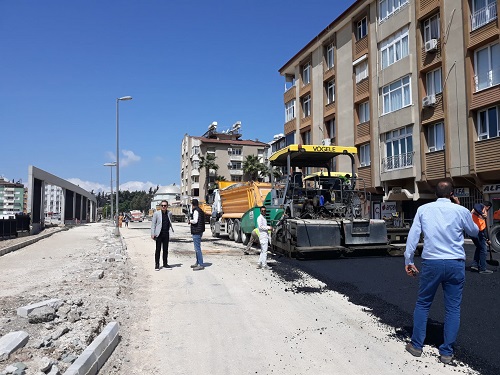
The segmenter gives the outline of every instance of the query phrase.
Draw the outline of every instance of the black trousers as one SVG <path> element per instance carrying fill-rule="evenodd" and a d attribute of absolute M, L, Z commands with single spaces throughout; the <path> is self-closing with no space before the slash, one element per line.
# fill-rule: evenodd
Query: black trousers
<path fill-rule="evenodd" d="M 163 264 L 164 266 L 168 264 L 168 254 L 169 236 L 169 232 L 165 233 L 162 231 L 156 239 L 155 263 L 156 267 L 157 266 L 159 265 L 160 255 L 161 249 L 163 244 Z"/>

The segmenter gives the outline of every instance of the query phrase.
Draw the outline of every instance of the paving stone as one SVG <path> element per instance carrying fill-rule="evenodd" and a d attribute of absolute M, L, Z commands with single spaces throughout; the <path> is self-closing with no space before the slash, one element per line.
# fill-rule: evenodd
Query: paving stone
<path fill-rule="evenodd" d="M 22 331 L 14 331 L 16 332 L 11 332 L 7 334 L 0 338 L 0 361 L 7 360 L 11 353 L 20 348 L 25 346 L 29 339 L 29 333 Z"/>
<path fill-rule="evenodd" d="M 48 300 L 32 304 L 26 306 L 20 307 L 17 310 L 17 315 L 23 317 L 27 318 L 29 313 L 35 309 L 44 306 L 49 306 L 55 310 L 56 310 L 63 304 L 62 300 L 58 299 L 52 299 Z"/>

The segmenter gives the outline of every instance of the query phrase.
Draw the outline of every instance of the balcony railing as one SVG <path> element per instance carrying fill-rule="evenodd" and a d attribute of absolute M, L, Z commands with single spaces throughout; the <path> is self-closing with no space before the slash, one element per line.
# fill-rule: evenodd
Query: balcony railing
<path fill-rule="evenodd" d="M 413 166 L 413 160 L 414 152 L 406 153 L 389 157 L 384 158 L 382 159 L 383 167 L 384 172 L 400 169 L 408 168 Z"/>
<path fill-rule="evenodd" d="M 471 16 L 471 31 L 475 30 L 496 19 L 497 17 L 497 10 L 496 3 L 491 3 L 485 7 L 474 12 Z"/>
<path fill-rule="evenodd" d="M 479 74 L 474 76 L 475 86 L 475 90 L 476 92 L 496 85 L 500 84 L 500 65 L 495 68 L 484 73 Z M 493 62 L 499 64 L 500 62 Z"/>

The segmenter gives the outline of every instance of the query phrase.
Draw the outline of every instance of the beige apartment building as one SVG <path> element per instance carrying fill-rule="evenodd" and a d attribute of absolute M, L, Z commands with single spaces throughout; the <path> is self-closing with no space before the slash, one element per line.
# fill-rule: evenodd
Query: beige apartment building
<path fill-rule="evenodd" d="M 258 157 L 261 162 L 265 162 L 266 154 L 266 150 L 270 145 L 256 140 L 242 140 L 241 123 L 237 122 L 229 129 L 221 131 L 217 129 L 217 122 L 213 122 L 208 128 L 207 132 L 201 136 L 191 136 L 185 133 L 181 145 L 181 197 L 197 198 L 201 201 L 206 201 L 207 192 L 205 190 L 206 170 L 200 166 L 200 160 L 210 154 L 216 157 L 215 162 L 219 167 L 217 170 L 209 169 L 209 187 L 214 185 L 217 178 L 223 176 L 226 181 L 244 181 L 243 162 L 248 155 L 253 155 Z"/>
<path fill-rule="evenodd" d="M 355 2 L 288 61 L 279 71 L 285 78 L 285 91 L 283 99 L 285 110 L 284 132 L 286 143 L 357 146 L 357 172 L 371 194 L 372 204 L 372 217 L 378 217 L 384 202 L 392 202 L 401 216 L 400 226 L 412 219 L 418 206 L 436 198 L 433 191 L 437 181 L 446 177 L 453 182 L 463 204 L 469 207 L 485 198 L 494 202 L 494 211 L 500 208 L 500 49 L 499 41 L 498 0 L 360 0 Z M 339 159 L 336 169 L 349 171 L 349 166 Z"/>

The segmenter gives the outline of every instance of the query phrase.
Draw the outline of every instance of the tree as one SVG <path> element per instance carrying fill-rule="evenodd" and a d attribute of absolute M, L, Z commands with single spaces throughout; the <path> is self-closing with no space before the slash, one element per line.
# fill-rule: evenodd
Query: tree
<path fill-rule="evenodd" d="M 216 157 L 215 155 L 211 153 L 207 153 L 206 156 L 200 156 L 200 160 L 199 165 L 200 168 L 205 169 L 205 173 L 204 192 L 207 197 L 208 191 L 209 179 L 210 175 L 210 171 L 211 169 L 217 171 L 220 167 L 215 163 Z M 206 196 L 205 199 L 207 202 L 208 200 Z"/>
<path fill-rule="evenodd" d="M 266 172 L 267 168 L 264 164 L 260 162 L 258 156 L 254 155 L 247 155 L 243 163 L 243 171 L 248 177 L 249 175 L 250 180 L 257 181 L 259 176 L 262 172 Z"/>

